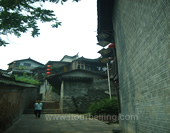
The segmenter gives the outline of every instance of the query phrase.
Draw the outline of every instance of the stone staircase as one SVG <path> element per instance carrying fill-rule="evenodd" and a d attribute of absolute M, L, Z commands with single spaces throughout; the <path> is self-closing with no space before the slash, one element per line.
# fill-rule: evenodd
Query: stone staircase
<path fill-rule="evenodd" d="M 41 101 L 43 104 L 43 108 L 41 113 L 44 114 L 60 114 L 61 112 L 59 108 L 59 101 Z M 35 105 L 33 105 L 29 106 L 26 110 L 25 108 L 24 114 L 33 114 L 34 113 L 34 109 L 33 106 Z"/>

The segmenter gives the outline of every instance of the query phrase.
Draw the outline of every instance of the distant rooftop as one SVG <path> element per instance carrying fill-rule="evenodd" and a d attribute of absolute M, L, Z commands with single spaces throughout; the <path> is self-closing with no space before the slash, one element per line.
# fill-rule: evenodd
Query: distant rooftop
<path fill-rule="evenodd" d="M 9 65 L 10 65 L 15 62 L 27 61 L 28 60 L 34 62 L 43 66 L 45 65 L 41 63 L 32 59 L 30 57 L 26 59 L 16 60 L 15 60 L 8 64 Z"/>
<path fill-rule="evenodd" d="M 72 62 L 72 61 L 77 59 L 78 57 L 79 59 L 78 52 L 76 55 L 72 56 L 65 55 L 60 61 L 65 62 Z"/>

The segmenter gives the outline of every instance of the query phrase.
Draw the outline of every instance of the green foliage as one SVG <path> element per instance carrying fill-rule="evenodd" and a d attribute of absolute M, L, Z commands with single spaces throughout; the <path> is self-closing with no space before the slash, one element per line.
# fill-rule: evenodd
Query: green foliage
<path fill-rule="evenodd" d="M 112 97 L 111 101 L 109 98 L 107 98 L 103 99 L 90 105 L 89 110 L 88 108 L 88 112 L 92 115 L 108 114 L 116 114 L 118 111 L 118 104 L 117 97 Z"/>
<path fill-rule="evenodd" d="M 53 28 L 59 28 L 57 27 L 61 25 L 61 22 L 58 22 L 57 17 L 55 17 L 54 11 L 50 10 L 44 9 L 42 3 L 49 2 L 55 3 L 61 2 L 62 5 L 64 1 L 65 2 L 68 0 L 0 0 L 0 34 L 5 35 L 9 34 L 13 34 L 20 38 L 22 32 L 23 33 L 24 33 L 31 29 L 31 35 L 34 37 L 38 36 L 40 33 L 39 34 L 39 29 L 37 25 L 37 22 L 38 20 L 42 22 L 55 22 L 52 25 Z M 0 37 L 0 46 L 4 46 L 8 43 L 3 40 Z M 77 2 L 80 0 L 72 0 Z"/>
<path fill-rule="evenodd" d="M 17 81 L 21 81 L 27 83 L 35 85 L 39 85 L 40 83 L 40 82 L 34 79 L 32 75 L 30 75 L 30 76 L 25 73 L 24 72 L 23 76 L 14 75 L 15 77 L 16 82 Z"/>

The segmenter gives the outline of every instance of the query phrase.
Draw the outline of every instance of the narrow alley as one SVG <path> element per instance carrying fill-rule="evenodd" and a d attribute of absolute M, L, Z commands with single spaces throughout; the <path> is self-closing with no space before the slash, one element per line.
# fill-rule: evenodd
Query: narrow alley
<path fill-rule="evenodd" d="M 41 118 L 35 118 L 33 114 L 25 114 L 21 116 L 21 118 L 15 123 L 14 123 L 12 127 L 8 129 L 5 133 L 48 133 L 111 133 L 114 125 L 109 125 L 101 121 L 94 119 L 92 119 L 82 115 L 70 114 L 42 114 Z"/>
<path fill-rule="evenodd" d="M 0 53 L 1 57 L 0 72 L 0 133 L 170 133 L 170 29 L 170 0 L 70 0 L 70 4 L 67 0 L 0 0 Z M 38 22 L 55 22 L 51 26 L 59 29 L 57 30 L 48 28 L 49 24 L 43 26 Z M 39 37 L 33 40 L 30 37 L 30 32 L 33 37 Z M 40 112 L 42 114 L 40 118 L 35 118 L 35 115 L 40 116 Z M 15 37 L 24 36 L 20 39 Z M 1 47 L 6 45 L 6 48 Z M 59 6 L 61 1 L 61 7 Z"/>

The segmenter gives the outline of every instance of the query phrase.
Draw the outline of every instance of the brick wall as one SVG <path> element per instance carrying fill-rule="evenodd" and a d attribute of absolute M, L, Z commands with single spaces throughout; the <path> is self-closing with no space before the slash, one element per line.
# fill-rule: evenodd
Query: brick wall
<path fill-rule="evenodd" d="M 126 120 L 122 118 L 120 122 L 121 127 L 124 133 L 169 133 L 170 131 L 170 75 L 170 35 L 169 37 L 170 29 L 170 0 L 115 0 L 113 11 L 113 25 L 115 40 L 117 51 L 118 64 L 120 92 L 121 104 L 121 116 L 126 116 Z M 138 120 L 129 120 L 130 115 L 134 115 L 138 116 Z"/>
<path fill-rule="evenodd" d="M 38 89 L 38 88 L 34 86 L 30 87 L 17 85 L 17 82 L 15 85 L 9 84 L 5 84 L 1 82 L 0 85 L 0 133 L 4 130 L 6 129 L 14 123 L 23 113 L 26 107 L 30 106 L 31 103 L 32 105 L 32 107 L 37 97 Z"/>

